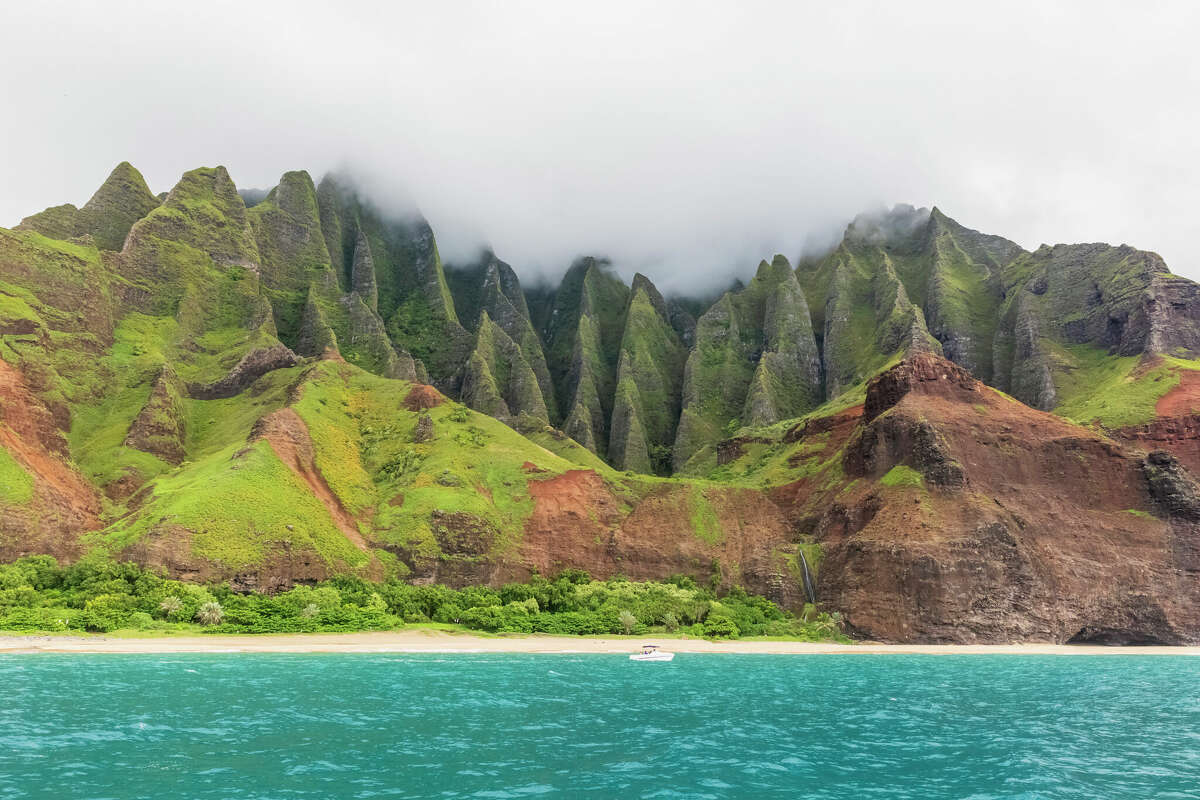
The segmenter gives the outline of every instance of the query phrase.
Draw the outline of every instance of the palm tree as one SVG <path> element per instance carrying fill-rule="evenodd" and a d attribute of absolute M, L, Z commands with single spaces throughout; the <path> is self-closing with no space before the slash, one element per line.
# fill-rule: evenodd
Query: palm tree
<path fill-rule="evenodd" d="M 626 634 L 631 634 L 638 621 L 635 615 L 627 610 L 622 610 L 619 615 L 619 620 Z"/>
<path fill-rule="evenodd" d="M 308 603 L 301 612 L 301 616 L 305 618 L 312 618 L 317 616 L 319 612 L 319 607 L 314 603 Z"/>
<path fill-rule="evenodd" d="M 182 601 L 177 596 L 168 596 L 163 599 L 159 605 L 159 610 L 167 617 L 177 614 L 183 607 Z"/>
<path fill-rule="evenodd" d="M 203 625 L 216 625 L 221 623 L 223 619 L 223 610 L 219 603 L 215 601 L 210 601 L 201 605 L 196 615 L 196 619 Z"/>

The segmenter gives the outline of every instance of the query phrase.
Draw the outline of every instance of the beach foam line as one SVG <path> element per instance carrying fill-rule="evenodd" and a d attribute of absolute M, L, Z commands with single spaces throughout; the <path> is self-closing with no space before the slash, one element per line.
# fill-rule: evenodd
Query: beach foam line
<path fill-rule="evenodd" d="M 639 650 L 644 638 L 585 638 L 533 635 L 491 637 L 417 629 L 395 631 L 335 634 L 291 634 L 170 636 L 130 639 L 77 635 L 52 636 L 0 635 L 0 654 L 47 653 L 267 653 L 464 654 L 509 653 L 550 654 L 627 654 Z M 1133 646 L 1061 645 L 1050 643 L 1026 643 L 995 645 L 897 645 L 873 643 L 850 644 L 779 641 L 676 639 L 658 639 L 664 648 L 676 653 L 788 655 L 964 655 L 1200 655 L 1200 646 Z"/>

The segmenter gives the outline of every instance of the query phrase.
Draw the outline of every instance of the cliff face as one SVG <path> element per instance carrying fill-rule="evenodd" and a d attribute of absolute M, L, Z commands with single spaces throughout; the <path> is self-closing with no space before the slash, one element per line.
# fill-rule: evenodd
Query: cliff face
<path fill-rule="evenodd" d="M 696 454 L 724 436 L 727 430 L 747 425 L 767 425 L 800 416 L 818 406 L 824 398 L 821 358 L 814 336 L 807 299 L 786 259 L 778 255 L 770 264 L 762 261 L 754 279 L 742 290 L 727 293 L 702 315 L 695 326 L 695 345 L 688 357 L 684 378 L 682 413 L 673 453 L 675 468 L 683 470 Z"/>
<path fill-rule="evenodd" d="M 120 251 L 132 225 L 159 205 L 159 200 L 149 190 L 142 175 L 129 162 L 122 162 L 113 171 L 102 185 L 80 210 L 69 204 L 55 207 L 23 219 L 18 228 L 36 231 L 51 238 L 60 239 L 89 236 L 100 249 Z"/>
<path fill-rule="evenodd" d="M 821 545 L 823 557 L 817 582 L 820 601 L 841 609 L 859 634 L 888 641 L 1001 642 L 1018 640 L 1176 643 L 1196 640 L 1200 632 L 1200 570 L 1195 480 L 1171 455 L 1132 448 L 1019 403 L 978 382 L 955 364 L 931 355 L 917 355 L 872 380 L 862 410 L 852 410 L 841 426 L 811 426 L 788 433 L 797 453 L 837 451 L 828 468 L 769 492 L 797 530 Z"/>
<path fill-rule="evenodd" d="M 664 297 L 644 275 L 626 285 L 603 259 L 580 258 L 556 287 L 522 287 L 516 271 L 488 251 L 473 263 L 444 270 L 432 229 L 422 218 L 384 213 L 343 179 L 289 171 L 271 191 L 241 195 L 224 167 L 191 170 L 160 200 L 129 164 L 120 165 L 85 207 L 57 206 L 0 232 L 0 558 L 41 551 L 72 559 L 94 550 L 164 566 L 174 574 L 271 588 L 342 572 L 456 583 L 497 582 L 571 566 L 641 578 L 683 573 L 720 586 L 742 585 L 798 609 L 803 562 L 815 573 L 819 599 L 863 635 L 898 641 L 1196 641 L 1200 446 L 1200 291 L 1148 252 L 1099 244 L 1045 246 L 1031 253 L 1006 240 L 967 229 L 939 212 L 904 208 L 856 219 L 834 251 L 793 268 L 782 255 L 762 263 L 753 279 L 709 300 Z"/>

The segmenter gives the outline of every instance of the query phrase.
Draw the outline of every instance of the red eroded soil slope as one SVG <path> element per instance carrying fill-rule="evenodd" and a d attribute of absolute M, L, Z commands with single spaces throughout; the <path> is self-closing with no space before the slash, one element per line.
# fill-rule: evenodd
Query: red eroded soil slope
<path fill-rule="evenodd" d="M 0 560 L 9 560 L 31 553 L 49 553 L 62 558 L 74 558 L 81 553 L 80 533 L 100 528 L 100 503 L 95 490 L 69 463 L 69 448 L 50 411 L 31 391 L 19 371 L 0 359 L 0 445 L 34 477 L 34 498 L 28 506 L 0 509 Z"/>

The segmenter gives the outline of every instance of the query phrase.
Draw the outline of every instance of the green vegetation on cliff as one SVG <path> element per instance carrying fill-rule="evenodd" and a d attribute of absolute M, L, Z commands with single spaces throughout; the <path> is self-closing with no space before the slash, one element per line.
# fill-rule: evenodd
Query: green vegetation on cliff
<path fill-rule="evenodd" d="M 0 631 L 137 631 L 227 633 L 335 632 L 397 629 L 409 624 L 436 623 L 447 629 L 567 635 L 678 633 L 711 638 L 770 636 L 811 641 L 844 640 L 837 616 L 810 613 L 799 619 L 764 598 L 736 589 L 720 597 L 679 575 L 666 582 L 594 581 L 582 570 L 569 570 L 551 579 L 535 576 L 525 583 L 510 583 L 497 588 L 473 587 L 457 590 L 441 585 L 416 586 L 397 581 L 375 582 L 345 576 L 271 595 L 232 591 L 228 584 L 200 584 L 177 581 L 137 565 L 92 558 L 64 568 L 48 556 L 30 556 L 0 567 Z"/>
<path fill-rule="evenodd" d="M 645 473 L 667 474 L 671 471 L 670 456 L 680 410 L 681 388 L 686 351 L 676 332 L 670 326 L 665 302 L 655 287 L 643 276 L 637 275 L 633 282 L 622 335 L 611 421 L 609 450 L 610 460 L 617 468 Z"/>
<path fill-rule="evenodd" d="M 33 477 L 0 445 L 0 506 L 7 505 L 22 505 L 27 503 L 33 498 Z"/>
<path fill-rule="evenodd" d="M 674 469 L 684 470 L 691 459 L 742 425 L 766 425 L 798 417 L 820 404 L 822 398 L 821 365 L 806 297 L 786 259 L 777 255 L 771 263 L 761 262 L 755 278 L 741 291 L 725 293 L 697 322 L 694 348 L 688 357 L 684 377 L 682 413 L 673 447 Z"/>
<path fill-rule="evenodd" d="M 581 257 L 556 287 L 523 291 L 514 270 L 491 253 L 447 274 L 426 221 L 383 212 L 343 180 L 290 172 L 248 207 L 223 167 L 190 170 L 160 202 L 129 165 L 121 165 L 84 209 L 57 206 L 0 235 L 0 432 L 15 444 L 0 452 L 5 554 L 45 550 L 73 559 L 91 552 L 171 567 L 177 573 L 273 589 L 340 575 L 448 583 L 499 583 L 536 565 L 586 565 L 609 574 L 649 562 L 727 587 L 743 581 L 794 607 L 798 528 L 818 506 L 857 490 L 846 436 L 873 376 L 915 351 L 939 352 L 1027 402 L 1082 423 L 1117 428 L 1191 410 L 1192 372 L 1200 368 L 1200 288 L 1172 275 L 1153 253 L 1103 245 L 1059 246 L 1026 253 L 1009 241 L 966 229 L 940 213 L 905 209 L 856 220 L 834 251 L 793 268 L 782 255 L 761 263 L 754 278 L 714 302 L 666 298 L 641 274 L 628 287 L 606 261 Z M 883 495 L 910 490 L 919 472 L 898 468 L 857 477 Z M 476 622 L 510 625 L 506 602 Z M 762 535 L 760 550 L 742 551 L 743 539 Z"/>
<path fill-rule="evenodd" d="M 98 248 L 114 251 L 121 250 L 131 226 L 159 205 L 159 200 L 149 190 L 142 175 L 129 162 L 123 162 L 117 166 L 87 203 L 80 210 L 69 204 L 53 207 L 23 220 L 19 228 L 35 230 L 51 238 L 62 239 L 90 236 Z"/>
<path fill-rule="evenodd" d="M 567 272 L 554 295 L 545 329 L 546 355 L 556 392 L 557 406 L 563 416 L 562 429 L 581 444 L 603 457 L 607 456 L 609 431 L 625 310 L 628 304 L 629 290 L 611 271 L 608 262 L 589 258 L 578 260 Z"/>

